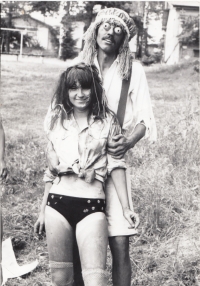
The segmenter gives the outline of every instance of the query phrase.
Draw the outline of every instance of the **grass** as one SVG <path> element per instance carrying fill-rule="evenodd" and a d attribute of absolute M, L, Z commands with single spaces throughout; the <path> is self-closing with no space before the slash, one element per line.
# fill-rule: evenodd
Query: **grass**
<path fill-rule="evenodd" d="M 154 145 L 143 139 L 131 152 L 130 163 L 132 167 L 132 195 L 135 208 L 140 214 L 141 222 L 139 229 L 139 235 L 131 238 L 130 247 L 132 270 L 132 286 L 141 285 L 158 286 L 162 285 L 177 286 L 200 285 L 200 237 L 199 184 L 199 166 L 200 162 L 199 147 L 199 88 L 198 75 L 193 69 L 193 63 L 170 67 L 156 66 L 152 68 L 145 68 L 149 84 L 158 130 L 158 140 Z M 36 236 L 33 232 L 33 225 L 36 220 L 43 193 L 43 186 L 42 177 L 45 166 L 45 153 L 46 141 L 43 129 L 43 120 L 48 107 L 53 90 L 60 71 L 60 67 L 51 65 L 2 62 L 2 85 L 1 92 L 3 125 L 6 133 L 6 157 L 10 174 L 7 182 L 3 187 L 3 204 L 4 238 L 11 237 L 18 263 L 22 265 L 36 259 L 39 259 L 39 266 L 31 273 L 17 279 L 11 279 L 7 282 L 6 286 L 23 285 L 40 286 L 45 285 L 50 286 L 50 276 L 45 236 Z M 111 257 L 109 251 L 107 267 L 109 276 L 109 285 L 111 285 Z"/>

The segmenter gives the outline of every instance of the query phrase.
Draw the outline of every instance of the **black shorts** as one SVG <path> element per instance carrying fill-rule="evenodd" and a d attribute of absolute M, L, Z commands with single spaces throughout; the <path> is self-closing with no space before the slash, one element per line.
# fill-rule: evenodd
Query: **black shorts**
<path fill-rule="evenodd" d="M 94 213 L 99 212 L 105 213 L 105 211 L 106 203 L 104 199 L 98 199 L 82 198 L 67 196 L 50 193 L 48 196 L 47 205 L 51 207 L 57 211 L 62 215 L 63 215 L 72 227 L 73 228 L 75 228 L 77 223 L 79 222 L 87 216 Z"/>

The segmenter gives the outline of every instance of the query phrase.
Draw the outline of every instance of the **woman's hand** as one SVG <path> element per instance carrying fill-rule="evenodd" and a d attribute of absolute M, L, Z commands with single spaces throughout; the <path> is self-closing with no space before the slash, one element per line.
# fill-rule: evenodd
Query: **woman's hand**
<path fill-rule="evenodd" d="M 0 161 L 0 180 L 2 180 L 6 179 L 8 173 L 5 161 L 3 159 L 1 160 Z"/>
<path fill-rule="evenodd" d="M 45 216 L 44 212 L 40 212 L 39 216 L 35 224 L 34 225 L 34 232 L 40 234 L 42 234 L 43 231 L 45 231 Z"/>
<path fill-rule="evenodd" d="M 123 214 L 124 216 L 131 226 L 131 227 L 128 228 L 135 228 L 135 230 L 138 226 L 140 222 L 139 217 L 139 215 L 133 211 L 128 208 L 124 208 L 126 209 L 123 209 Z"/>

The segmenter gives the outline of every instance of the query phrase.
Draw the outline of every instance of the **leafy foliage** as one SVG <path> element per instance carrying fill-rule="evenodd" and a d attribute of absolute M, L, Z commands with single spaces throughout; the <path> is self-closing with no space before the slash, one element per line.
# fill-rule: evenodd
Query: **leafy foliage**
<path fill-rule="evenodd" d="M 59 11 L 60 3 L 60 1 L 29 1 L 29 5 L 30 4 L 32 8 L 31 7 L 32 12 L 36 11 L 38 12 L 42 12 L 40 13 L 44 15 L 51 14 L 52 14 Z"/>
<path fill-rule="evenodd" d="M 182 26 L 183 30 L 181 34 L 179 36 L 179 41 L 183 43 L 190 43 L 199 44 L 199 25 L 200 17 L 199 15 L 195 17 L 194 16 L 190 16 L 186 18 L 182 21 Z"/>
<path fill-rule="evenodd" d="M 61 58 L 64 60 L 70 59 L 76 56 L 77 56 L 77 50 L 76 52 L 75 47 L 76 41 L 72 38 L 72 34 L 73 30 L 71 26 L 68 26 L 68 28 L 65 33 L 64 38 L 63 36 L 62 49 Z"/>
<path fill-rule="evenodd" d="M 1 24 L 2 27 L 11 28 L 13 27 L 12 20 L 12 19 L 14 16 L 18 16 L 22 14 L 25 14 L 25 7 L 27 6 L 24 4 L 28 2 L 16 1 L 3 1 L 1 4 L 1 15 L 2 19 Z M 14 42 L 14 41 L 19 39 L 20 34 L 18 32 L 8 31 L 6 31 L 1 32 L 1 41 L 2 51 L 10 52 L 10 43 Z"/>

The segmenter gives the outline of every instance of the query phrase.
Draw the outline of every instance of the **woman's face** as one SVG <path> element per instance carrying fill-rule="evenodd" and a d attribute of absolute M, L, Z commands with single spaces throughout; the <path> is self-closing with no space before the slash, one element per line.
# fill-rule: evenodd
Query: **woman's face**
<path fill-rule="evenodd" d="M 82 88 L 79 82 L 77 82 L 69 89 L 68 93 L 69 95 L 69 99 L 74 108 L 79 109 L 77 110 L 83 111 L 88 109 L 91 101 L 91 89 L 88 89 Z"/>

